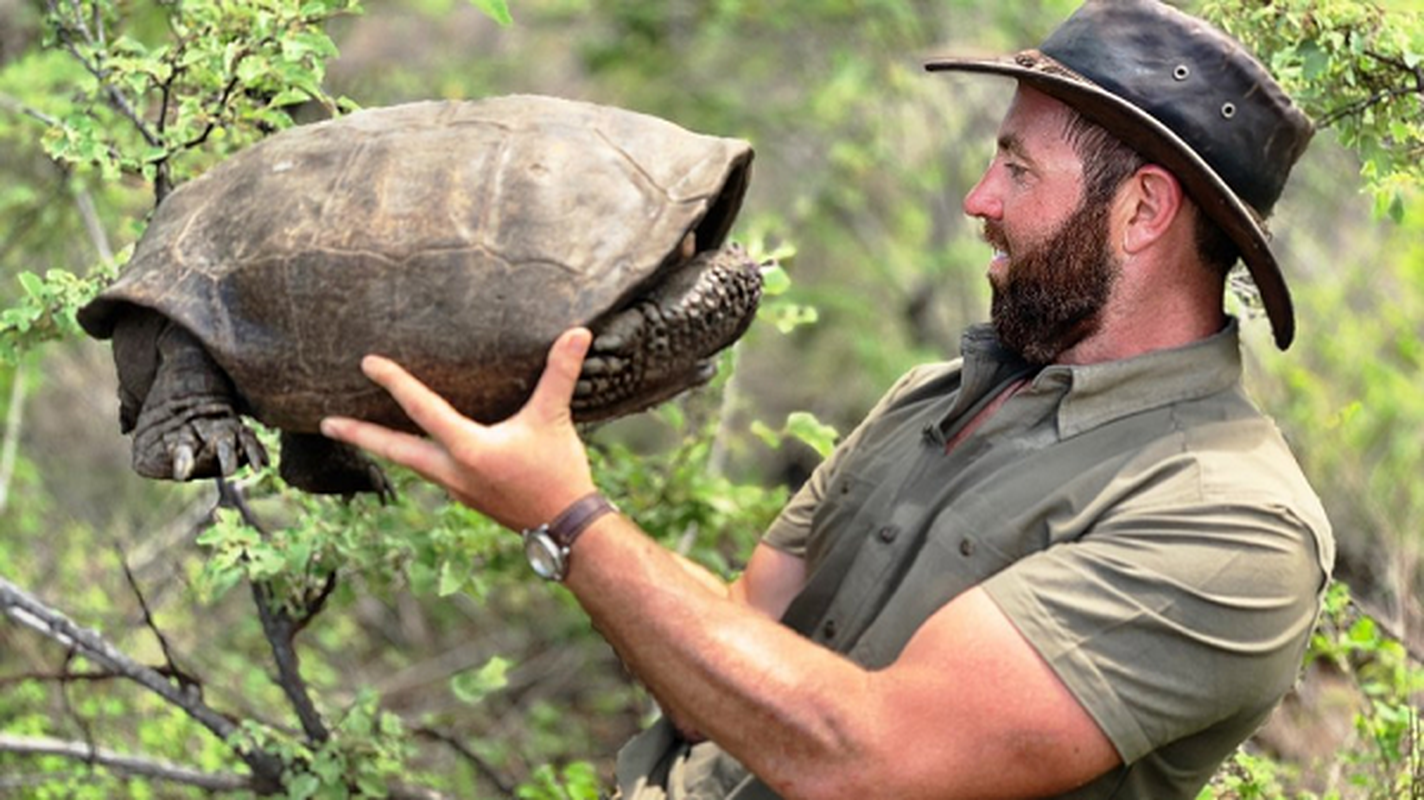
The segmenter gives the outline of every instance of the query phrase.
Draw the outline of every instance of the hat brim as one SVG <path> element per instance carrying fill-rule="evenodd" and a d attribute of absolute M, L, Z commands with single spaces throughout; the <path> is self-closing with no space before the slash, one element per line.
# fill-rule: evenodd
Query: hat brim
<path fill-rule="evenodd" d="M 1170 170 L 1205 214 L 1219 225 L 1236 245 L 1257 286 L 1278 347 L 1285 351 L 1294 339 L 1294 317 L 1292 300 L 1276 259 L 1269 246 L 1269 238 L 1250 206 L 1240 199 L 1211 166 L 1169 128 L 1143 110 L 1068 70 L 1040 53 L 1033 53 L 1031 58 L 984 59 L 980 58 L 936 58 L 925 61 L 925 69 L 932 72 L 949 71 L 994 74 L 1012 77 L 1068 105 L 1114 135 L 1152 161 Z"/>

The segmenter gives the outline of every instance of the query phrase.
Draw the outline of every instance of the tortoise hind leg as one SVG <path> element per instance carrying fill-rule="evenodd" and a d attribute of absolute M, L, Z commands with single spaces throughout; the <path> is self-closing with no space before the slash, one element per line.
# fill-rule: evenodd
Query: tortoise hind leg
<path fill-rule="evenodd" d="M 152 369 L 152 379 L 134 416 L 129 398 L 125 397 L 124 423 L 133 422 L 133 468 L 144 477 L 184 481 L 198 478 L 228 476 L 246 462 L 258 467 L 266 464 L 266 453 L 256 436 L 241 420 L 236 410 L 237 398 L 231 381 L 192 334 L 167 319 L 155 327 L 152 318 L 136 314 L 132 324 L 143 327 L 140 338 L 150 337 L 157 360 L 137 368 L 142 372 Z M 131 383 L 124 371 L 136 369 L 126 362 L 129 349 L 116 347 L 115 354 L 123 383 Z M 129 340 L 122 323 L 115 331 L 115 339 Z"/>
<path fill-rule="evenodd" d="M 310 493 L 350 495 L 360 492 L 375 492 L 383 503 L 395 500 L 394 488 L 380 468 L 356 448 L 318 434 L 308 434 L 283 431 L 281 438 L 281 453 L 279 472 L 284 481 L 294 487 Z"/>

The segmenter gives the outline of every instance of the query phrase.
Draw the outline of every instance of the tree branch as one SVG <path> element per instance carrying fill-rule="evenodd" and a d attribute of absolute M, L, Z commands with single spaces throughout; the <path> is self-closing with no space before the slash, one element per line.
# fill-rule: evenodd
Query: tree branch
<path fill-rule="evenodd" d="M 32 118 L 49 127 L 56 127 L 61 124 L 59 120 L 8 95 L 0 94 L 0 106 L 11 112 Z"/>
<path fill-rule="evenodd" d="M 182 690 L 202 696 L 202 684 L 198 679 L 178 666 L 173 654 L 170 644 L 166 636 L 157 625 L 147 601 L 129 565 L 128 558 L 121 545 L 116 541 L 115 545 L 126 580 L 141 609 L 144 623 L 154 635 L 158 642 L 165 661 L 166 668 L 163 673 L 177 681 Z"/>
<path fill-rule="evenodd" d="M 160 138 L 156 135 L 118 87 L 109 81 L 109 72 L 97 57 L 91 59 L 81 51 L 73 36 L 75 30 L 63 23 L 62 13 L 54 0 L 47 0 L 47 6 L 58 27 L 57 34 L 65 48 L 97 81 L 107 97 L 110 105 L 133 124 L 138 132 L 150 146 L 160 147 L 162 143 Z M 105 45 L 94 38 L 84 21 L 82 11 L 76 8 L 74 14 L 77 29 L 85 44 L 97 51 L 102 50 Z"/>
<path fill-rule="evenodd" d="M 93 671 L 73 672 L 66 669 L 61 673 L 38 672 L 32 671 L 0 676 L 0 688 L 32 681 L 51 683 L 90 682 L 101 682 L 121 678 L 122 676 L 106 671 Z"/>
<path fill-rule="evenodd" d="M 18 448 L 24 402 L 25 370 L 23 364 L 18 364 L 14 371 L 9 402 L 7 409 L 3 443 L 0 447 L 0 514 L 3 514 L 7 506 L 10 487 L 18 454 Z"/>
<path fill-rule="evenodd" d="M 59 756 L 102 766 L 115 772 L 190 785 L 212 791 L 252 791 L 255 787 L 252 777 L 238 774 L 209 773 L 156 759 L 121 753 L 103 748 L 93 748 L 81 742 L 66 741 L 44 737 L 24 737 L 0 733 L 0 752 L 29 756 Z"/>
<path fill-rule="evenodd" d="M 1329 127 L 1343 118 L 1360 114 L 1371 107 L 1392 99 L 1417 93 L 1417 89 L 1407 86 L 1394 86 L 1379 91 L 1369 96 L 1332 110 L 1323 116 L 1318 123 L 1321 128 Z"/>
<path fill-rule="evenodd" d="M 162 131 L 155 132 L 119 87 L 109 79 L 110 71 L 102 62 L 104 52 L 107 47 L 101 26 L 97 38 L 86 23 L 82 9 L 76 2 L 70 0 L 72 22 L 66 19 L 56 0 L 46 0 L 46 6 L 53 21 L 57 39 L 78 63 L 95 78 L 109 105 L 131 123 L 146 143 L 155 148 L 163 148 Z M 161 202 L 169 192 L 171 182 L 167 160 L 158 163 L 155 184 L 155 204 Z M 76 34 L 93 52 L 92 58 L 82 51 L 75 39 Z M 102 25 L 102 17 L 97 17 L 96 22 Z"/>
<path fill-rule="evenodd" d="M 1424 99 L 1424 67 L 1417 66 L 1411 67 L 1402 60 L 1366 49 L 1365 55 L 1401 74 L 1405 79 L 1405 84 L 1386 87 L 1369 96 L 1335 109 L 1324 115 L 1319 122 L 1319 128 L 1328 127 L 1346 117 L 1360 114 L 1372 107 L 1401 96 L 1418 95 Z M 1407 85 L 1412 78 L 1413 86 Z"/>
<path fill-rule="evenodd" d="M 112 262 L 114 255 L 109 239 L 100 219 L 92 198 L 87 190 L 81 189 L 75 193 L 75 201 L 80 217 L 102 263 L 106 264 Z"/>
<path fill-rule="evenodd" d="M 230 719 L 208 706 L 192 692 L 185 691 L 160 673 L 133 660 L 93 630 L 79 626 L 62 613 L 51 608 L 35 597 L 7 580 L 0 578 L 0 611 L 13 620 L 77 652 L 101 667 L 139 684 L 179 708 L 220 738 L 227 742 L 239 727 Z M 281 760 L 274 755 L 260 751 L 247 751 L 238 749 L 237 753 L 254 772 L 253 788 L 259 792 L 279 790 L 283 766 Z"/>
<path fill-rule="evenodd" d="M 327 586 L 298 620 L 272 596 L 272 587 L 268 584 L 253 582 L 251 588 L 264 633 L 272 650 L 278 673 L 276 681 L 288 698 L 308 739 L 315 744 L 327 741 L 330 735 L 300 673 L 300 658 L 293 644 L 297 632 L 306 625 L 324 602 L 334 584 L 334 575 L 328 577 Z M 266 539 L 268 534 L 239 489 L 219 477 L 218 482 L 220 497 L 219 503 L 238 510 L 245 522 Z"/>
<path fill-rule="evenodd" d="M 314 743 L 326 742 L 330 735 L 300 673 L 300 658 L 294 646 L 296 627 L 290 614 L 273 599 L 268 584 L 252 583 L 252 592 L 264 633 L 271 647 L 278 672 L 277 681 L 293 707 L 307 737 Z"/>
<path fill-rule="evenodd" d="M 470 763 L 476 770 L 497 787 L 502 796 L 514 796 L 516 784 L 486 760 L 452 735 L 427 726 L 411 727 L 411 732 L 419 736 L 445 744 Z"/>

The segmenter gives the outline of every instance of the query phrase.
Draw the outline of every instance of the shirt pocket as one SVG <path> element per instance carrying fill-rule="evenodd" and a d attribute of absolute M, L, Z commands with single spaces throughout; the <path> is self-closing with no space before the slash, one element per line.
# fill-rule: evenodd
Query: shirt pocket
<path fill-rule="evenodd" d="M 888 502 L 875 499 L 875 489 L 880 482 L 866 477 L 854 470 L 842 469 L 833 479 L 822 502 L 813 514 L 807 553 L 808 574 L 813 572 L 828 560 L 831 553 L 863 540 L 865 536 L 886 513 Z"/>

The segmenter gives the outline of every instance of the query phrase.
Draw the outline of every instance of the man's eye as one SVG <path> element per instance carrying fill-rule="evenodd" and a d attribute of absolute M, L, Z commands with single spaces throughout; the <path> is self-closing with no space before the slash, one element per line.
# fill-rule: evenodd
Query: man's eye
<path fill-rule="evenodd" d="M 1021 178 L 1028 173 L 1028 169 L 1021 165 L 1011 162 L 1005 162 L 1005 167 L 1012 177 L 1016 179 Z"/>

